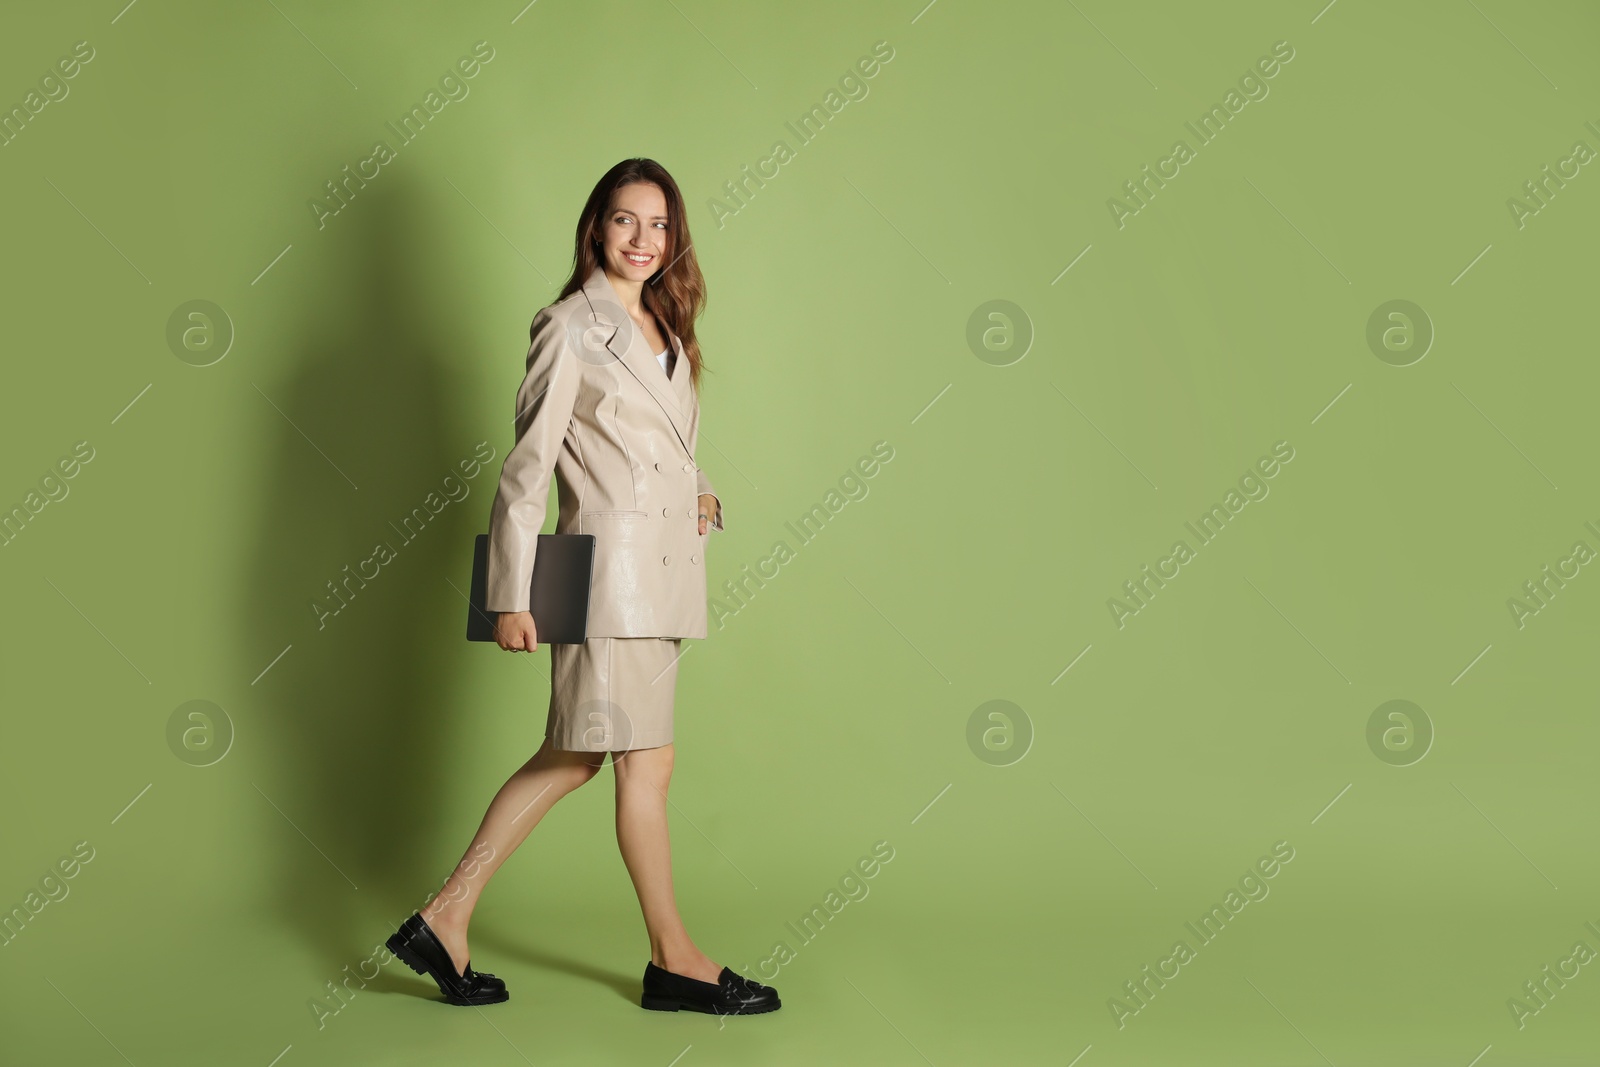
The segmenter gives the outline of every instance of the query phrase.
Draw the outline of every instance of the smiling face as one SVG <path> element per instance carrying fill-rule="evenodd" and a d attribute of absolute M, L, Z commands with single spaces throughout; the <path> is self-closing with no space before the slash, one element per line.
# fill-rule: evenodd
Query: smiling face
<path fill-rule="evenodd" d="M 602 221 L 602 254 L 607 269 L 616 276 L 640 282 L 647 280 L 659 270 L 667 250 L 667 200 L 660 187 L 652 183 L 639 182 L 623 186 L 614 193 L 610 210 Z"/>

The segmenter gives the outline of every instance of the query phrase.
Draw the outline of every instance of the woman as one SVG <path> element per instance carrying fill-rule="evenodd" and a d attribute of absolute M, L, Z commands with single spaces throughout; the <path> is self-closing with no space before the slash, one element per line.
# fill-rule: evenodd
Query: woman
<path fill-rule="evenodd" d="M 429 904 L 402 924 L 387 946 L 417 972 L 431 975 L 451 1004 L 478 1005 L 507 1000 L 504 981 L 470 967 L 467 934 L 471 913 L 487 881 L 559 799 L 591 779 L 611 751 L 616 787 L 616 836 L 638 896 L 651 944 L 640 1004 L 647 1009 L 745 1015 L 779 1008 L 776 990 L 743 977 L 701 953 L 683 926 L 674 901 L 665 796 L 673 763 L 673 700 L 681 640 L 706 637 L 705 546 L 709 528 L 723 529 L 720 500 L 694 459 L 698 427 L 697 385 L 703 364 L 693 325 L 706 299 L 678 186 L 664 168 L 650 159 L 628 159 L 609 170 L 591 192 L 577 225 L 574 271 L 555 302 L 536 314 L 516 415 L 517 440 L 505 460 L 491 512 L 487 609 L 497 612 L 496 641 L 507 652 L 534 651 L 539 641 L 529 606 L 531 576 L 553 471 L 559 493 L 558 533 L 592 533 L 597 541 L 586 642 L 551 646 L 551 691 L 544 744 L 498 791 L 461 863 Z"/>

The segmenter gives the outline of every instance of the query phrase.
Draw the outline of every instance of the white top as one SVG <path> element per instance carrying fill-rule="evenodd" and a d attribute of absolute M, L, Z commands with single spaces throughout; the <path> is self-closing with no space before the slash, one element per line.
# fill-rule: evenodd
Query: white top
<path fill-rule="evenodd" d="M 656 354 L 656 358 L 659 362 L 664 372 L 667 372 L 667 359 L 670 348 L 669 349 L 665 349 L 661 352 Z"/>

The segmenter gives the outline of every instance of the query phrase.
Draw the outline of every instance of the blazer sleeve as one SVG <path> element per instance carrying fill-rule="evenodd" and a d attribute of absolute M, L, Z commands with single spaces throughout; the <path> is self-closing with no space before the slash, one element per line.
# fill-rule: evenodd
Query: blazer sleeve
<path fill-rule="evenodd" d="M 515 420 L 516 441 L 505 458 L 491 510 L 485 608 L 497 612 L 517 612 L 530 610 L 530 591 L 538 538 L 546 519 L 550 479 L 575 406 L 581 372 L 564 328 L 546 308 L 536 315 L 530 329 L 531 342 L 526 361 L 526 374 L 518 390 Z"/>
<path fill-rule="evenodd" d="M 717 499 L 716 520 L 710 525 L 717 530 L 725 530 L 724 519 L 725 507 L 705 472 L 700 468 L 696 460 L 697 495 L 711 495 Z M 689 429 L 689 447 L 692 454 L 697 453 L 699 413 L 699 400 L 697 390 L 694 395 L 694 401 L 690 412 Z"/>

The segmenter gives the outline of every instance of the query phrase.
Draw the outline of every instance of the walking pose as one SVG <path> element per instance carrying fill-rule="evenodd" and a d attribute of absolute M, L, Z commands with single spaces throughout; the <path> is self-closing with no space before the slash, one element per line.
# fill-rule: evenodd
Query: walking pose
<path fill-rule="evenodd" d="M 430 975 L 451 1004 L 482 1005 L 509 999 L 504 981 L 471 967 L 467 933 L 474 907 L 490 878 L 558 800 L 594 777 L 610 751 L 615 781 L 617 842 L 641 905 L 650 947 L 640 1003 L 646 1009 L 752 1015 L 781 1007 L 776 991 L 715 962 L 698 948 L 681 922 L 673 892 L 666 795 L 673 765 L 674 693 L 682 640 L 707 637 L 705 557 L 710 529 L 724 529 L 720 499 L 695 460 L 701 354 L 693 331 L 706 297 L 677 183 L 651 159 L 628 159 L 611 168 L 594 187 L 577 223 L 573 272 L 556 302 L 537 312 L 516 409 L 516 442 L 505 459 L 491 513 L 486 607 L 497 614 L 495 640 L 506 652 L 533 652 L 539 643 L 529 604 L 531 578 L 553 472 L 559 504 L 556 533 L 593 533 L 597 543 L 586 642 L 551 645 L 551 692 L 543 745 L 500 787 L 460 863 L 428 906 L 406 920 L 386 944 L 417 973 Z"/>

